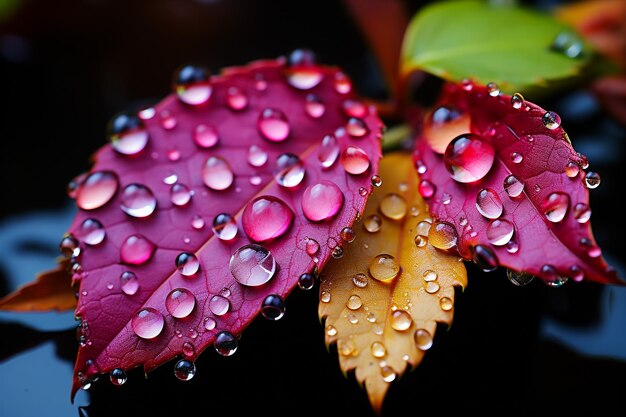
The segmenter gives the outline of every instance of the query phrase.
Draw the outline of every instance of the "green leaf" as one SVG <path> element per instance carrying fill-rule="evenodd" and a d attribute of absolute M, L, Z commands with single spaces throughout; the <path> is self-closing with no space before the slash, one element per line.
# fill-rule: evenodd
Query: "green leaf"
<path fill-rule="evenodd" d="M 495 6 L 476 0 L 439 2 L 423 8 L 412 20 L 405 35 L 402 53 L 402 71 L 405 75 L 415 70 L 421 70 L 451 81 L 458 81 L 467 78 L 483 83 L 496 82 L 505 91 L 510 92 L 536 85 L 545 85 L 547 80 L 556 80 L 577 75 L 590 59 L 592 52 L 570 28 L 547 15 L 531 10 L 508 6 Z M 557 37 L 566 41 L 561 48 L 555 47 Z M 575 54 L 573 49 L 567 47 L 583 47 L 581 54 Z"/>

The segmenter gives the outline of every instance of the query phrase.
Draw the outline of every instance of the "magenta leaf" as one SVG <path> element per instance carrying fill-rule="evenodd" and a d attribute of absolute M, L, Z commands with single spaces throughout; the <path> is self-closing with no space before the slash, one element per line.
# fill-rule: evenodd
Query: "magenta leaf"
<path fill-rule="evenodd" d="M 442 249 L 449 249 L 455 244 L 464 258 L 473 260 L 486 271 L 500 266 L 538 276 L 551 285 L 559 286 L 567 277 L 577 281 L 584 279 L 605 283 L 620 283 L 615 270 L 607 265 L 591 232 L 588 188 L 595 188 L 599 183 L 599 175 L 589 171 L 586 158 L 574 151 L 567 135 L 560 125 L 560 117 L 524 100 L 521 95 L 508 96 L 500 93 L 496 85 L 481 86 L 467 82 L 457 85 L 448 85 L 437 108 L 426 117 L 423 132 L 416 145 L 415 164 L 421 179 L 420 192 L 426 198 L 437 227 L 432 227 L 429 237 L 432 243 Z"/>
<path fill-rule="evenodd" d="M 349 78 L 337 69 L 317 66 L 308 58 L 287 65 L 284 59 L 257 62 L 241 68 L 231 68 L 209 79 L 205 70 L 187 65 L 177 72 L 176 91 L 153 108 L 116 116 L 110 126 L 112 144 L 99 149 L 91 172 L 75 180 L 72 192 L 80 209 L 61 247 L 73 257 L 73 280 L 80 282 L 77 316 L 82 319 L 81 344 L 76 362 L 73 392 L 91 382 L 96 374 L 110 372 L 113 383 L 123 383 L 126 370 L 143 364 L 146 372 L 175 357 L 185 358 L 175 366 L 175 375 L 183 380 L 192 377 L 194 359 L 212 343 L 221 355 L 230 355 L 237 349 L 237 336 L 261 310 L 268 319 L 281 318 L 285 297 L 302 276 L 324 266 L 336 246 L 341 245 L 340 232 L 362 212 L 371 187 L 370 177 L 377 172 L 382 124 L 375 110 L 354 98 Z"/>

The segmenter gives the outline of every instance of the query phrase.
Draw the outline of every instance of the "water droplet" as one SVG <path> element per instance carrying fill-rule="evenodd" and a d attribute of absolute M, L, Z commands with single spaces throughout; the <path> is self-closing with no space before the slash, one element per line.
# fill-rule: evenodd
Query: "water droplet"
<path fill-rule="evenodd" d="M 360 119 L 352 117 L 348 121 L 346 125 L 346 130 L 350 136 L 359 138 L 364 136 L 368 134 L 369 130 L 366 125 L 365 122 Z"/>
<path fill-rule="evenodd" d="M 133 316 L 131 320 L 131 326 L 135 334 L 141 338 L 146 339 L 152 339 L 158 336 L 162 332 L 164 325 L 164 316 L 154 308 L 146 307 Z"/>
<path fill-rule="evenodd" d="M 194 129 L 192 137 L 195 144 L 199 147 L 205 149 L 212 148 L 218 143 L 219 139 L 219 135 L 217 130 L 214 126 L 203 124 L 198 124 Z"/>
<path fill-rule="evenodd" d="M 551 130 L 557 129 L 560 125 L 561 124 L 561 120 L 560 116 L 556 113 L 551 111 L 547 111 L 542 117 L 542 122 L 546 128 L 547 128 Z"/>
<path fill-rule="evenodd" d="M 491 169 L 495 158 L 495 151 L 491 144 L 484 140 L 480 136 L 473 134 L 464 134 L 457 137 L 450 142 L 447 147 L 444 154 L 444 163 L 448 171 L 454 180 L 463 183 L 468 183 L 477 181 L 485 177 Z"/>
<path fill-rule="evenodd" d="M 282 111 L 270 108 L 266 108 L 259 116 L 257 123 L 257 127 L 261 135 L 270 142 L 282 142 L 288 138 L 290 131 L 290 126 L 286 116 Z"/>
<path fill-rule="evenodd" d="M 331 296 L 330 292 L 326 291 L 322 291 L 320 296 L 320 300 L 325 303 L 329 303 L 331 299 Z"/>
<path fill-rule="evenodd" d="M 347 308 L 351 310 L 358 310 L 362 305 L 363 304 L 361 298 L 357 295 L 355 294 L 350 296 L 346 304 Z"/>
<path fill-rule="evenodd" d="M 182 352 L 184 356 L 190 358 L 194 356 L 195 354 L 195 348 L 193 344 L 189 342 L 185 342 L 182 346 Z"/>
<path fill-rule="evenodd" d="M 373 233 L 378 232 L 381 228 L 382 224 L 382 220 L 379 216 L 375 215 L 371 215 L 364 219 L 363 223 L 364 227 L 368 232 Z"/>
<path fill-rule="evenodd" d="M 217 324 L 216 320 L 210 317 L 206 317 L 204 320 L 204 328 L 209 331 L 210 331 L 216 328 Z"/>
<path fill-rule="evenodd" d="M 170 174 L 163 178 L 163 180 L 162 180 L 164 184 L 171 185 L 175 184 L 178 180 L 178 176 L 175 174 Z"/>
<path fill-rule="evenodd" d="M 171 201 L 174 205 L 179 206 L 184 206 L 189 203 L 192 197 L 192 191 L 185 184 L 177 183 L 172 186 L 170 191 L 170 195 Z"/>
<path fill-rule="evenodd" d="M 569 58 L 575 59 L 583 56 L 584 48 L 583 44 L 579 37 L 575 33 L 568 31 L 563 31 L 558 34 L 550 46 L 550 49 L 554 51 L 562 54 Z"/>
<path fill-rule="evenodd" d="M 512 152 L 510 156 L 512 162 L 516 164 L 518 164 L 522 162 L 523 160 L 523 155 L 520 153 L 516 152 Z"/>
<path fill-rule="evenodd" d="M 407 209 L 407 204 L 405 199 L 401 195 L 394 193 L 388 193 L 381 201 L 379 207 L 380 212 L 386 217 L 393 220 L 399 220 L 405 217 Z"/>
<path fill-rule="evenodd" d="M 325 331 L 326 329 L 326 334 L 331 337 L 335 336 L 338 333 L 336 327 L 335 327 L 332 325 L 327 325 Z"/>
<path fill-rule="evenodd" d="M 177 149 L 169 149 L 167 152 L 167 156 L 168 160 L 173 162 L 177 161 L 181 158 L 181 154 L 179 150 Z"/>
<path fill-rule="evenodd" d="M 498 259 L 494 252 L 488 246 L 482 245 L 477 245 L 473 247 L 473 260 L 475 264 L 485 272 L 490 272 L 496 270 L 499 265 Z"/>
<path fill-rule="evenodd" d="M 374 258 L 371 262 L 369 266 L 369 271 L 371 276 L 375 279 L 382 282 L 388 282 L 394 279 L 400 272 L 400 266 L 393 256 L 386 254 L 380 254 Z"/>
<path fill-rule="evenodd" d="M 312 290 L 315 284 L 315 276 L 312 274 L 308 273 L 304 273 L 299 276 L 298 283 L 299 288 L 303 290 Z"/>
<path fill-rule="evenodd" d="M 580 169 L 579 165 L 573 162 L 570 162 L 566 165 L 565 170 L 565 174 L 570 178 L 575 178 L 579 175 Z"/>
<path fill-rule="evenodd" d="M 447 297 L 442 297 L 439 302 L 440 304 L 440 308 L 444 311 L 448 311 L 452 310 L 453 306 L 453 301 L 451 298 Z"/>
<path fill-rule="evenodd" d="M 376 341 L 371 344 L 370 348 L 372 356 L 376 358 L 382 358 L 386 356 L 387 352 L 385 345 L 382 342 Z"/>
<path fill-rule="evenodd" d="M 370 180 L 372 186 L 377 188 L 381 186 L 382 185 L 382 181 L 381 177 L 377 175 L 373 175 Z M 403 191 L 407 191 L 405 190 L 400 190 Z"/>
<path fill-rule="evenodd" d="M 449 250 L 457 245 L 458 237 L 456 229 L 452 224 L 445 222 L 435 222 L 429 230 L 428 239 L 432 245 L 436 248 L 443 250 Z"/>
<path fill-rule="evenodd" d="M 120 154 L 132 156 L 137 155 L 146 148 L 149 140 L 149 135 L 142 120 L 138 117 L 132 114 L 124 113 L 119 113 L 108 123 L 108 133 L 114 150 Z"/>
<path fill-rule="evenodd" d="M 231 307 L 230 303 L 228 299 L 220 295 L 214 295 L 209 302 L 209 308 L 212 313 L 217 316 L 222 316 L 228 313 Z"/>
<path fill-rule="evenodd" d="M 369 279 L 368 278 L 365 274 L 361 273 L 356 273 L 352 278 L 353 285 L 359 288 L 365 288 L 368 284 Z"/>
<path fill-rule="evenodd" d="M 335 75 L 334 86 L 337 93 L 341 94 L 345 94 L 349 93 L 352 89 L 352 84 L 349 78 L 345 74 L 341 72 L 337 72 Z"/>
<path fill-rule="evenodd" d="M 320 84 L 323 79 L 323 74 L 317 67 L 300 64 L 287 70 L 287 81 L 290 86 L 300 90 L 309 90 Z"/>
<path fill-rule="evenodd" d="M 200 105 L 206 103 L 212 95 L 212 87 L 209 81 L 209 71 L 204 67 L 192 65 L 185 65 L 178 69 L 174 76 L 174 87 L 178 97 L 183 102 L 190 105 Z"/>
<path fill-rule="evenodd" d="M 595 172 L 589 171 L 585 176 L 585 184 L 588 189 L 593 189 L 597 188 L 600 184 L 601 182 L 601 178 L 599 174 Z"/>
<path fill-rule="evenodd" d="M 181 252 L 177 257 L 175 261 L 176 266 L 179 271 L 183 276 L 190 277 L 198 273 L 200 269 L 200 263 L 196 255 L 186 252 Z"/>
<path fill-rule="evenodd" d="M 194 363 L 188 360 L 184 359 L 180 359 L 174 366 L 174 373 L 177 378 L 182 381 L 186 381 L 191 380 L 195 376 L 196 372 L 196 367 Z"/>
<path fill-rule="evenodd" d="M 191 223 L 192 227 L 197 230 L 199 230 L 203 228 L 205 224 L 204 220 L 201 216 L 197 215 L 196 215 L 192 218 Z"/>
<path fill-rule="evenodd" d="M 281 199 L 268 195 L 264 195 L 256 198 L 249 203 L 243 211 L 242 220 L 242 225 L 245 232 L 251 239 L 258 242 L 262 242 L 277 238 L 281 236 L 288 230 L 292 223 L 294 218 L 294 213 Z"/>
<path fill-rule="evenodd" d="M 220 157 L 210 156 L 206 161 L 202 168 L 202 179 L 205 185 L 209 188 L 217 191 L 224 190 L 231 186 L 234 180 L 234 174 L 228 162 L 224 159 Z"/>
<path fill-rule="evenodd" d="M 157 110 L 153 107 L 147 107 L 142 109 L 138 112 L 138 117 L 142 120 L 148 120 L 152 119 L 155 115 Z"/>
<path fill-rule="evenodd" d="M 117 191 L 119 184 L 116 174 L 110 171 L 97 171 L 88 175 L 78 188 L 76 192 L 76 202 L 79 208 L 86 210 L 93 210 L 101 207 L 108 203 Z"/>
<path fill-rule="evenodd" d="M 523 286 L 527 285 L 535 278 L 534 275 L 524 272 L 519 272 L 507 269 L 507 276 L 510 282 L 517 286 Z"/>
<path fill-rule="evenodd" d="M 277 267 L 276 261 L 270 251 L 259 245 L 253 244 L 248 244 L 237 249 L 230 259 L 229 265 L 231 273 L 237 282 L 243 285 L 256 287 L 265 284 L 273 277 Z"/>
<path fill-rule="evenodd" d="M 556 192 L 551 194 L 546 198 L 542 204 L 542 210 L 547 219 L 553 223 L 557 223 L 563 220 L 568 211 L 569 205 L 570 200 L 568 195 L 564 193 L 560 192 Z"/>
<path fill-rule="evenodd" d="M 438 275 L 435 271 L 431 270 L 425 270 L 422 276 L 425 282 L 432 282 L 436 280 L 438 276 Z"/>
<path fill-rule="evenodd" d="M 584 277 L 584 273 L 580 266 L 576 265 L 573 265 L 569 268 L 570 276 L 573 280 L 577 282 L 582 281 Z"/>
<path fill-rule="evenodd" d="M 114 368 L 111 372 L 109 377 L 111 382 L 112 383 L 117 386 L 121 386 L 121 385 L 125 384 L 128 378 L 126 373 L 123 369 L 119 368 Z"/>
<path fill-rule="evenodd" d="M 583 224 L 588 222 L 591 216 L 591 210 L 587 204 L 583 203 L 578 203 L 574 206 L 573 211 L 574 217 L 577 221 L 579 223 Z"/>
<path fill-rule="evenodd" d="M 178 288 L 171 291 L 166 298 L 165 305 L 168 312 L 175 318 L 184 318 L 190 315 L 195 307 L 196 301 L 195 297 L 189 290 L 182 288 Z"/>
<path fill-rule="evenodd" d="M 161 127 L 166 130 L 171 130 L 176 127 L 178 122 L 176 118 L 169 109 L 164 109 L 159 114 Z M 153 158 L 156 159 L 157 157 L 153 152 Z"/>
<path fill-rule="evenodd" d="M 236 337 L 231 333 L 227 331 L 223 331 L 217 334 L 214 346 L 216 350 L 220 355 L 225 356 L 232 356 L 236 351 L 238 347 L 238 343 Z"/>
<path fill-rule="evenodd" d="M 492 82 L 489 82 L 486 87 L 487 87 L 487 91 L 490 96 L 492 97 L 496 97 L 500 95 L 500 91 L 499 87 L 496 83 Z"/>
<path fill-rule="evenodd" d="M 400 309 L 396 309 L 391 315 L 391 327 L 398 331 L 404 331 L 410 328 L 413 322 L 411 315 L 407 311 Z"/>
<path fill-rule="evenodd" d="M 233 239 L 237 236 L 238 230 L 237 224 L 233 217 L 226 213 L 221 213 L 216 216 L 213 221 L 212 231 L 218 239 L 225 241 L 229 241 Z"/>
<path fill-rule="evenodd" d="M 358 190 L 359 194 L 360 195 L 364 197 L 368 195 L 368 191 L 364 187 L 360 187 Z"/>
<path fill-rule="evenodd" d="M 385 382 L 389 383 L 394 381 L 396 379 L 397 375 L 394 369 L 390 366 L 385 366 L 381 367 L 381 376 Z"/>
<path fill-rule="evenodd" d="M 226 102 L 229 108 L 233 110 L 238 111 L 245 109 L 248 105 L 248 97 L 244 91 L 239 88 L 235 86 L 228 87 L 227 93 Z"/>
<path fill-rule="evenodd" d="M 524 189 L 524 183 L 520 182 L 514 175 L 510 175 L 505 178 L 503 186 L 505 191 L 509 197 L 515 198 L 520 196 Z"/>
<path fill-rule="evenodd" d="M 322 100 L 317 95 L 313 94 L 308 94 L 305 99 L 305 110 L 307 114 L 311 117 L 316 119 L 321 117 L 324 115 L 326 108 Z"/>
<path fill-rule="evenodd" d="M 98 245 L 104 240 L 106 236 L 106 232 L 102 224 L 97 220 L 92 218 L 84 219 L 76 233 L 76 237 L 86 244 L 89 245 Z M 72 254 L 78 246 L 76 245 L 75 249 L 71 249 L 70 254 Z M 63 240 L 61 246 L 63 248 Z"/>
<path fill-rule="evenodd" d="M 136 274 L 130 271 L 124 271 L 120 276 L 120 282 L 122 291 L 127 295 L 132 295 L 136 294 L 139 288 L 139 282 L 136 276 Z"/>
<path fill-rule="evenodd" d="M 524 102 L 524 100 L 523 96 L 519 93 L 515 93 L 511 98 L 511 104 L 514 109 L 519 109 L 523 106 Z"/>
<path fill-rule="evenodd" d="M 484 188 L 477 194 L 476 203 L 476 207 L 479 213 L 486 218 L 491 219 L 495 219 L 501 216 L 503 211 L 503 206 L 499 196 L 493 189 L 488 188 Z"/>
<path fill-rule="evenodd" d="M 498 246 L 503 246 L 507 244 L 512 238 L 515 230 L 514 225 L 510 222 L 506 220 L 502 219 L 502 220 L 497 219 L 489 222 L 486 231 L 487 240 L 493 245 Z"/>
<path fill-rule="evenodd" d="M 433 294 L 439 291 L 440 287 L 438 283 L 434 281 L 427 282 L 427 283 L 425 287 L 425 291 L 430 294 Z"/>
<path fill-rule="evenodd" d="M 359 320 L 357 316 L 355 314 L 351 313 L 350 313 L 346 316 L 348 320 L 351 324 L 358 324 Z"/>
<path fill-rule="evenodd" d="M 443 193 L 441 202 L 442 202 L 443 205 L 447 205 L 450 204 L 452 197 L 451 195 L 447 193 Z"/>
<path fill-rule="evenodd" d="M 544 280 L 547 285 L 551 287 L 556 288 L 560 287 L 567 282 L 568 278 L 559 276 L 555 268 L 552 265 L 546 264 L 542 266 L 540 271 Z"/>
<path fill-rule="evenodd" d="M 277 167 L 277 170 L 274 175 L 276 182 L 281 186 L 287 188 L 292 188 L 298 186 L 302 181 L 305 175 L 305 169 L 303 161 L 296 155 L 291 153 L 284 153 L 279 156 L 276 163 Z"/>
<path fill-rule="evenodd" d="M 357 356 L 358 352 L 357 348 L 352 340 L 348 339 L 349 340 L 339 340 L 337 344 L 337 348 L 339 353 L 343 356 L 349 357 L 350 356 Z"/>
<path fill-rule="evenodd" d="M 421 196 L 425 198 L 429 198 L 433 196 L 434 195 L 436 191 L 436 187 L 433 183 L 428 180 L 421 180 L 418 186 L 418 190 Z"/>
<path fill-rule="evenodd" d="M 267 296 L 264 300 L 261 308 L 261 312 L 264 318 L 272 321 L 276 321 L 280 319 L 284 316 L 286 310 L 286 306 L 283 298 L 276 294 L 272 294 Z"/>
<path fill-rule="evenodd" d="M 305 247 L 307 254 L 310 256 L 317 254 L 320 248 L 319 244 L 316 240 L 311 238 L 307 238 L 306 240 Z"/>
<path fill-rule="evenodd" d="M 335 259 L 339 259 L 343 257 L 344 253 L 343 249 L 339 246 L 336 246 L 333 250 L 331 254 L 331 256 Z"/>
<path fill-rule="evenodd" d="M 153 243 L 143 236 L 139 234 L 135 234 L 126 238 L 120 249 L 120 254 L 122 262 L 126 264 L 139 265 L 146 263 L 152 256 L 157 247 Z"/>
<path fill-rule="evenodd" d="M 359 175 L 367 171 L 370 165 L 370 161 L 369 158 L 364 150 L 358 147 L 353 146 L 349 146 L 342 152 L 340 160 L 346 172 L 353 175 Z"/>
<path fill-rule="evenodd" d="M 137 218 L 144 218 L 150 216 L 156 209 L 157 205 L 157 201 L 154 195 L 150 189 L 144 185 L 132 183 L 126 186 L 123 191 L 121 198 L 121 202 L 120 206 L 123 211 L 130 216 Z"/>
<path fill-rule="evenodd" d="M 430 349 L 433 343 L 433 338 L 431 334 L 427 330 L 423 329 L 417 329 L 414 334 L 414 338 L 417 348 L 424 351 Z"/>
<path fill-rule="evenodd" d="M 356 234 L 352 228 L 348 227 L 344 227 L 340 232 L 340 236 L 342 240 L 348 243 L 352 243 L 356 238 Z"/>
<path fill-rule="evenodd" d="M 336 215 L 341 209 L 344 203 L 344 196 L 342 192 L 336 184 L 330 181 L 323 180 L 317 183 L 309 185 L 305 190 L 302 197 L 302 207 L 305 217 L 309 220 L 314 222 L 326 220 L 330 219 Z"/>

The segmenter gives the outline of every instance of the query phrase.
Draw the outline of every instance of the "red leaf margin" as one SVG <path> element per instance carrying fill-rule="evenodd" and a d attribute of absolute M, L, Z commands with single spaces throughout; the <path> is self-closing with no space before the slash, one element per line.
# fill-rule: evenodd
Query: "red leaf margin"
<path fill-rule="evenodd" d="M 561 126 L 550 131 L 541 120 L 546 111 L 535 104 L 525 101 L 519 109 L 513 107 L 510 96 L 502 94 L 491 96 L 487 87 L 468 82 L 458 84 L 447 84 L 438 105 L 461 111 L 462 117 L 468 116 L 469 133 L 477 134 L 493 146 L 496 154 L 493 166 L 488 174 L 477 182 L 465 184 L 454 181 L 443 164 L 443 156 L 433 151 L 427 136 L 433 120 L 426 115 L 424 132 L 418 138 L 414 155 L 416 167 L 422 166 L 421 181 L 428 181 L 435 185 L 435 193 L 427 200 L 431 213 L 436 220 L 450 223 L 455 226 L 458 236 L 457 250 L 466 259 L 473 260 L 473 248 L 477 245 L 485 245 L 495 253 L 500 265 L 516 271 L 526 272 L 548 281 L 554 280 L 554 276 L 541 270 L 544 265 L 554 266 L 559 276 L 573 277 L 571 266 L 576 265 L 582 269 L 585 279 L 608 284 L 623 284 L 615 269 L 609 266 L 602 256 L 590 257 L 589 248 L 599 249 L 592 233 L 590 220 L 585 224 L 578 223 L 572 214 L 574 205 L 580 202 L 589 205 L 589 192 L 584 183 L 587 159 L 573 149 L 569 138 Z M 503 204 L 504 210 L 500 219 L 507 219 L 515 225 L 514 238 L 519 246 L 518 253 L 509 253 L 504 246 L 491 246 L 485 234 L 489 221 L 476 210 L 476 195 L 482 188 L 490 188 L 496 191 Z M 565 219 L 558 223 L 549 222 L 541 210 L 542 204 L 551 192 L 564 191 L 571 199 Z M 509 197 L 504 190 L 503 181 L 510 173 L 525 184 L 522 196 L 515 198 Z M 579 166 L 580 172 L 572 179 L 565 174 L 565 166 L 571 161 Z M 513 163 L 510 156 L 514 151 L 524 156 L 521 163 Z M 581 245 L 581 239 L 588 239 L 587 245 Z M 457 134 L 459 127 L 457 122 L 454 127 Z M 431 144 L 436 142 L 431 135 Z"/>
<path fill-rule="evenodd" d="M 371 106 L 362 119 L 369 129 L 365 137 L 353 138 L 341 129 L 349 119 L 342 106 L 345 100 L 355 98 L 346 90 L 350 80 L 336 68 L 315 66 L 323 75 L 322 83 L 303 92 L 287 85 L 285 77 L 289 69 L 285 59 L 258 61 L 243 67 L 226 68 L 221 75 L 210 78 L 214 91 L 207 105 L 192 107 L 180 102 L 173 93 L 155 106 L 156 116 L 144 122 L 150 134 L 149 148 L 140 155 L 131 158 L 116 154 L 108 144 L 96 153 L 93 171 L 110 170 L 117 173 L 121 187 L 136 182 L 147 185 L 158 199 L 158 209 L 149 219 L 129 219 L 119 208 L 120 190 L 104 207 L 89 211 L 80 210 L 68 232 L 75 232 L 86 218 L 97 218 L 108 231 L 105 241 L 98 246 L 82 247 L 80 262 L 84 272 L 80 285 L 76 316 L 81 318 L 85 343 L 79 350 L 75 366 L 72 395 L 95 375 L 117 368 L 129 369 L 143 364 L 145 373 L 181 354 L 185 342 L 193 343 L 195 351 L 185 359 L 193 360 L 214 341 L 217 333 L 225 329 L 237 335 L 258 315 L 264 296 L 271 294 L 287 295 L 294 287 L 300 274 L 322 268 L 331 255 L 334 246 L 341 245 L 340 233 L 343 227 L 350 226 L 363 211 L 367 197 L 360 189 L 371 190 L 370 176 L 376 173 L 381 155 L 380 142 L 383 125 Z M 234 250 L 252 241 L 242 232 L 241 215 L 246 204 L 258 195 L 273 195 L 285 201 L 296 215 L 291 227 L 281 238 L 261 244 L 271 251 L 279 266 L 272 280 L 260 288 L 243 287 L 232 278 L 228 264 Z M 332 180 L 344 192 L 344 206 L 331 221 L 312 223 L 304 219 L 300 202 L 304 188 L 321 180 Z M 334 132 L 343 150 L 348 146 L 360 146 L 369 156 L 371 164 L 366 173 L 356 176 L 346 174 L 338 159 L 329 169 L 321 169 L 316 152 L 324 135 Z M 281 189 L 273 179 L 272 169 L 277 156 L 288 151 L 299 155 L 308 169 L 304 181 L 294 190 Z M 226 191 L 213 191 L 204 186 L 198 174 L 208 155 L 221 155 L 227 159 L 235 172 L 235 182 Z M 267 107 L 283 110 L 291 124 L 291 135 L 284 143 L 270 143 L 259 136 L 256 125 L 258 114 Z M 133 233 L 140 233 L 156 244 L 157 248 L 150 262 L 139 266 L 121 265 L 119 249 L 123 240 Z M 150 306 L 165 314 L 165 329 L 156 339 L 140 340 L 132 331 L 130 319 L 139 309 Z M 164 300 L 171 289 L 183 287 L 193 291 L 197 301 L 194 311 L 185 319 L 175 319 L 165 311 Z M 209 332 L 202 326 L 209 310 L 207 301 L 224 288 L 229 288 L 231 309 L 225 316 L 214 317 L 218 326 Z M 214 217 L 221 212 L 232 213 L 238 224 L 239 234 L 232 242 L 222 242 L 214 237 L 210 226 Z M 220 144 L 209 150 L 198 149 L 191 139 L 192 128 L 199 122 L 213 124 L 220 133 Z M 175 208 L 169 200 L 170 187 L 161 180 L 174 172 L 179 181 L 195 191 L 191 204 Z M 182 251 L 197 253 L 201 263 L 201 271 L 196 278 L 182 277 L 175 267 L 175 258 Z M 227 90 L 234 85 L 249 95 L 249 103 L 244 111 L 234 111 L 226 107 Z M 313 119 L 304 112 L 305 96 L 313 92 L 325 102 L 326 112 L 321 119 Z M 268 163 L 259 169 L 246 163 L 247 148 L 253 143 L 262 146 L 269 154 Z M 122 294 L 118 277 L 124 271 L 134 271 L 142 284 L 134 296 Z M 166 110 L 178 120 L 173 130 L 162 129 L 159 119 Z M 306 253 L 307 239 L 315 239 L 320 245 L 320 251 L 313 256 Z M 201 215 L 206 225 L 200 230 L 193 229 L 189 224 L 194 215 Z M 170 162 L 165 154 L 175 148 L 181 155 L 180 161 Z M 249 180 L 253 176 L 261 176 L 262 184 L 255 187 Z M 266 83 L 266 89 L 258 89 L 258 82 Z M 343 89 L 334 87 L 338 79 Z"/>

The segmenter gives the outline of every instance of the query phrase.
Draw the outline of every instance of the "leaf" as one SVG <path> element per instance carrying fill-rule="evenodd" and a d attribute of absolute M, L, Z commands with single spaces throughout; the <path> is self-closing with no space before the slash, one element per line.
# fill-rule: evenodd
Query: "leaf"
<path fill-rule="evenodd" d="M 584 156 L 575 152 L 566 133 L 560 126 L 560 117 L 526 101 L 519 95 L 512 97 L 499 94 L 496 88 L 470 84 L 449 85 L 436 110 L 425 121 L 424 135 L 418 139 L 415 160 L 422 179 L 420 188 L 428 203 L 434 218 L 457 231 L 446 237 L 450 240 L 458 239 L 458 250 L 464 258 L 474 260 L 485 269 L 493 269 L 498 265 L 537 276 L 554 286 L 563 284 L 562 276 L 577 280 L 586 279 L 603 283 L 620 283 L 616 271 L 607 265 L 592 234 L 590 221 L 589 194 L 584 182 L 597 187 L 600 177 L 591 171 L 585 172 L 588 164 Z M 446 120 L 452 120 L 455 126 L 448 132 Z M 464 122 L 466 135 L 460 134 Z M 456 136 L 455 142 L 445 145 Z M 446 156 L 440 155 L 445 148 Z"/>
<path fill-rule="evenodd" d="M 545 82 L 577 75 L 590 58 L 590 53 L 584 47 L 581 40 L 563 24 L 546 15 L 526 9 L 504 6 L 497 7 L 481 1 L 466 0 L 441 2 L 425 7 L 414 17 L 407 30 L 402 51 L 402 73 L 407 74 L 416 70 L 422 70 L 451 81 L 460 81 L 467 78 L 483 83 L 495 82 L 508 91 L 514 91 Z M 556 42 L 560 33 L 562 43 Z"/>
<path fill-rule="evenodd" d="M 290 67 L 284 59 L 257 62 L 241 68 L 230 68 L 207 82 L 199 68 L 185 67 L 176 77 L 189 77 L 195 84 L 177 86 L 181 99 L 171 94 L 154 108 L 138 113 L 146 120 L 138 121 L 133 113 L 114 120 L 115 146 L 134 155 L 124 155 L 107 145 L 97 152 L 95 166 L 76 191 L 77 204 L 82 208 L 68 232 L 81 239 L 78 258 L 71 247 L 83 270 L 73 278 L 80 281 L 80 295 L 76 315 L 82 318 L 85 341 L 77 356 L 73 393 L 96 374 L 143 365 L 146 372 L 179 355 L 191 362 L 219 336 L 218 352 L 229 356 L 236 348 L 236 338 L 258 313 L 264 300 L 268 302 L 267 317 L 280 318 L 283 299 L 296 284 L 300 275 L 324 266 L 335 246 L 340 245 L 339 232 L 351 223 L 364 207 L 371 175 L 377 172 L 382 124 L 374 110 L 353 99 L 350 80 L 337 69 L 312 64 L 308 56 L 300 54 Z M 136 153 L 145 142 L 144 125 L 149 137 L 146 148 Z M 194 106 L 181 101 L 200 102 L 207 101 Z M 92 218 L 86 230 L 82 225 Z M 100 244 L 103 229 L 107 235 Z"/>
<path fill-rule="evenodd" d="M 0 310 L 7 311 L 33 312 L 38 311 L 49 311 L 53 310 L 60 311 L 71 310 L 76 307 L 76 302 L 75 291 L 72 287 L 67 269 L 69 262 L 64 260 L 60 262 L 57 268 L 40 274 L 35 281 L 25 284 L 12 293 L 0 299 Z"/>
<path fill-rule="evenodd" d="M 418 365 L 432 342 L 437 322 L 451 324 L 453 315 L 454 286 L 466 287 L 467 279 L 464 265 L 459 258 L 437 250 L 423 240 L 416 246 L 416 236 L 421 233 L 427 235 L 431 220 L 426 205 L 417 191 L 418 180 L 410 156 L 399 153 L 385 155 L 380 167 L 382 185 L 370 197 L 362 222 L 356 224 L 356 240 L 346 248 L 342 259 L 330 262 L 323 271 L 319 309 L 320 318 L 325 318 L 325 338 L 328 345 L 336 342 L 341 367 L 344 372 L 355 370 L 357 380 L 365 385 L 371 404 L 376 411 L 380 411 L 389 383 L 408 368 Z M 378 269 L 370 269 L 371 262 L 377 262 L 381 253 L 386 255 Z M 373 277 L 392 277 L 385 282 Z M 393 279 L 396 267 L 400 267 L 400 273 Z M 421 346 L 416 344 L 417 337 Z"/>

